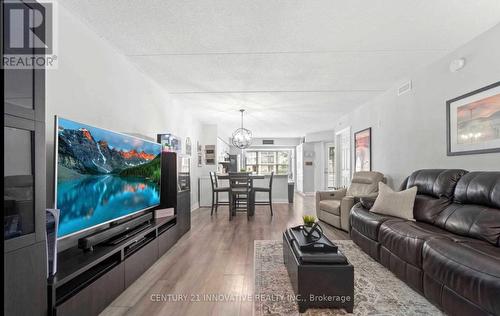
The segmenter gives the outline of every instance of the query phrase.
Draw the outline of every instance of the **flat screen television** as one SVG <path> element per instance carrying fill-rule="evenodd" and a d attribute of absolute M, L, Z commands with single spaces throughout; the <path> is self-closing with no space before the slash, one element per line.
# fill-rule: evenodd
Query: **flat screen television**
<path fill-rule="evenodd" d="M 56 155 L 55 194 L 56 208 L 60 209 L 60 221 L 57 235 L 59 239 L 71 236 L 107 223 L 121 219 L 156 206 L 160 204 L 161 145 L 135 137 L 99 128 L 62 118 L 56 116 Z"/>

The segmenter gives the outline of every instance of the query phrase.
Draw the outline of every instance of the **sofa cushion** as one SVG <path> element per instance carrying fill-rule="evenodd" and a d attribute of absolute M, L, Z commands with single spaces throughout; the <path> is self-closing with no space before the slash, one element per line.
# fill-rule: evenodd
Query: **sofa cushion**
<path fill-rule="evenodd" d="M 440 213 L 448 207 L 452 203 L 451 199 L 445 197 L 437 198 L 431 196 L 425 195 L 417 195 L 414 204 L 413 213 L 415 220 L 428 223 L 430 224 L 434 224 Z"/>
<path fill-rule="evenodd" d="M 413 215 L 416 220 L 434 224 L 437 217 L 451 202 L 455 188 L 459 180 L 467 171 L 459 169 L 424 169 L 413 172 L 401 185 L 400 190 L 404 190 L 413 186 L 417 186 L 417 195 L 414 206 Z"/>
<path fill-rule="evenodd" d="M 438 215 L 435 221 L 435 225 L 454 233 L 461 235 L 479 239 L 486 241 L 494 245 L 499 246 L 500 230 L 500 172 L 472 172 L 463 176 L 456 186 L 454 202 Z"/>
<path fill-rule="evenodd" d="M 448 237 L 451 241 L 454 236 L 450 233 L 437 227 L 424 223 L 409 221 L 385 221 L 380 227 L 378 239 L 381 244 L 391 252 L 406 262 L 418 267 L 422 267 L 422 251 L 424 243 L 428 240 L 435 238 L 444 238 Z"/>
<path fill-rule="evenodd" d="M 323 200 L 319 202 L 320 209 L 329 213 L 336 215 L 340 215 L 340 207 L 341 201 L 339 200 Z"/>
<path fill-rule="evenodd" d="M 496 209 L 493 209 L 477 205 L 464 205 L 453 203 L 444 210 L 438 217 L 435 222 L 435 225 L 448 231 L 456 234 L 486 241 L 494 245 L 498 246 L 498 244 L 500 233 L 500 211 Z"/>
<path fill-rule="evenodd" d="M 460 169 L 421 169 L 423 170 L 418 170 L 412 173 L 403 184 L 401 189 L 407 189 L 416 185 L 418 189 L 418 194 L 431 196 L 437 198 L 445 197 L 448 198 L 452 198 L 457 183 L 467 171 Z"/>
<path fill-rule="evenodd" d="M 446 238 L 444 239 L 432 239 L 425 243 L 423 250 L 423 267 L 425 274 L 453 291 L 485 309 L 491 314 L 500 315 L 500 249 L 485 242 L 477 241 L 471 241 L 455 242 Z"/>
<path fill-rule="evenodd" d="M 473 204 L 485 206 L 491 208 L 500 209 L 500 172 L 471 172 L 461 178 L 457 185 L 455 190 L 454 201 L 461 204 Z"/>
<path fill-rule="evenodd" d="M 389 220 L 394 221 L 403 221 L 403 219 L 377 214 L 369 211 L 365 209 L 361 203 L 358 203 L 351 208 L 350 219 L 351 227 L 356 229 L 359 233 L 375 241 L 378 241 L 378 234 L 380 226 L 382 223 Z"/>

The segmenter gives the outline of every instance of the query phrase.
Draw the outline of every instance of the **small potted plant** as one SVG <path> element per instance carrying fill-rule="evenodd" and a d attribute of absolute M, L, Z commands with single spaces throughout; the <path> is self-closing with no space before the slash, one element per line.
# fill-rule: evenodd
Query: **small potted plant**
<path fill-rule="evenodd" d="M 305 215 L 303 216 L 304 228 L 307 232 L 308 231 L 310 230 L 316 221 L 316 217 L 311 215 Z"/>

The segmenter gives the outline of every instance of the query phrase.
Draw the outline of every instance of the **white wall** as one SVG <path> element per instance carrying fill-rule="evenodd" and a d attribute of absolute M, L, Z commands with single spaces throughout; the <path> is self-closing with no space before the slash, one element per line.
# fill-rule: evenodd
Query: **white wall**
<path fill-rule="evenodd" d="M 319 141 L 328 142 L 333 142 L 335 138 L 335 130 L 330 130 L 322 131 L 311 133 L 309 133 L 305 135 L 305 142 L 321 142 Z"/>
<path fill-rule="evenodd" d="M 314 192 L 315 188 L 315 163 L 314 161 L 316 156 L 314 143 L 304 143 L 297 146 L 296 149 L 297 172 L 296 179 L 296 188 L 298 192 L 305 193 L 309 193 Z M 306 165 L 307 162 L 312 162 L 312 165 Z"/>
<path fill-rule="evenodd" d="M 333 127 L 338 130 L 350 125 L 353 132 L 372 126 L 372 156 L 373 170 L 381 171 L 387 175 L 390 184 L 397 187 L 406 176 L 416 169 L 427 168 L 463 168 L 469 170 L 500 170 L 500 153 L 447 157 L 446 152 L 446 101 L 500 80 L 500 24 L 442 59 L 408 77 L 413 83 L 413 91 L 398 97 L 396 91 L 397 85 L 340 119 Z M 467 61 L 466 67 L 455 73 L 449 72 L 449 64 L 453 59 L 465 57 Z"/>
<path fill-rule="evenodd" d="M 314 178 L 314 191 L 320 191 L 325 190 L 325 173 L 324 175 L 325 169 L 325 142 L 321 141 L 312 143 L 314 144 L 314 158 L 313 162 Z"/>
<path fill-rule="evenodd" d="M 144 135 L 155 140 L 157 133 L 170 132 L 182 137 L 184 151 L 186 135 L 190 137 L 193 145 L 192 168 L 192 205 L 196 206 L 198 202 L 197 181 L 199 172 L 196 159 L 196 141 L 201 138 L 201 126 L 197 118 L 193 117 L 192 112 L 172 101 L 168 93 L 160 86 L 142 73 L 122 55 L 74 16 L 61 5 L 58 11 L 58 49 L 59 67 L 55 70 L 48 70 L 46 76 L 47 154 L 48 174 L 47 181 L 48 207 L 53 205 L 53 177 L 54 127 L 53 118 L 56 114 L 66 118 L 120 132 Z"/>
<path fill-rule="evenodd" d="M 288 138 L 254 138 L 252 141 L 252 148 L 256 148 L 277 147 L 294 147 L 300 144 L 301 140 L 301 138 L 294 137 L 290 137 Z M 274 144 L 272 145 L 263 145 L 262 142 L 264 140 L 274 140 Z"/>
<path fill-rule="evenodd" d="M 335 139 L 335 130 L 330 130 L 322 131 L 311 133 L 305 134 L 305 142 L 314 145 L 314 159 L 313 163 L 314 181 L 314 191 L 319 191 L 326 190 L 325 170 L 326 166 L 326 157 L 325 148 L 327 143 L 333 143 Z"/>

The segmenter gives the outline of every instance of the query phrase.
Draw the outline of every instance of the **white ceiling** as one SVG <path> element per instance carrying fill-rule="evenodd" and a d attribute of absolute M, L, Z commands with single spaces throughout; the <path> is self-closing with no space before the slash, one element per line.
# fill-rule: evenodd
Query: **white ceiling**
<path fill-rule="evenodd" d="M 305 0 L 65 0 L 60 3 L 78 16 L 172 94 L 176 102 L 194 109 L 203 121 L 214 123 L 229 131 L 239 126 L 239 108 L 248 109 L 244 127 L 251 128 L 255 136 L 273 137 L 286 136 L 302 136 L 309 132 L 331 129 L 333 120 L 390 87 L 396 81 L 452 51 L 493 26 L 500 21 L 500 0 L 494 0 Z"/>

